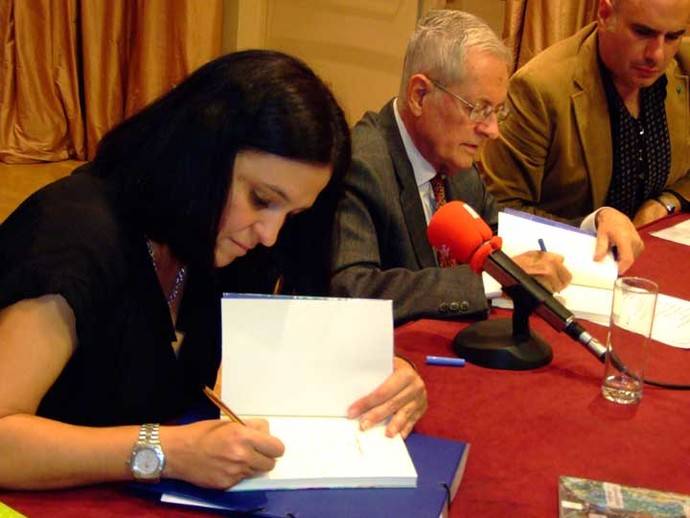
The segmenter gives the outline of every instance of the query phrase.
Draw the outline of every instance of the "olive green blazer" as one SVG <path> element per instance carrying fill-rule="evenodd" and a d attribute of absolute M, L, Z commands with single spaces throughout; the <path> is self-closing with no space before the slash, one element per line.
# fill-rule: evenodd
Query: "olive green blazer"
<path fill-rule="evenodd" d="M 535 57 L 514 74 L 509 84 L 508 101 L 511 112 L 501 126 L 501 136 L 483 147 L 481 163 L 490 190 L 500 204 L 575 222 L 604 204 L 608 192 L 612 170 L 612 143 L 606 97 L 598 65 L 596 23 L 591 23 L 574 35 L 550 47 Z M 666 187 L 678 193 L 686 200 L 690 200 L 690 104 L 688 92 L 688 71 L 690 67 L 690 43 L 684 41 L 679 52 L 666 71 L 668 77 L 666 111 L 671 147 L 671 168 Z"/>

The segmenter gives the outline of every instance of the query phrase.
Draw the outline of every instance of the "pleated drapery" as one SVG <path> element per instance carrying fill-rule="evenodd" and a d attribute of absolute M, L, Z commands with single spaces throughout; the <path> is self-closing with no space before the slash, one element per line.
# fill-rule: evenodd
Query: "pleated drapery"
<path fill-rule="evenodd" d="M 503 37 L 514 52 L 516 70 L 535 55 L 552 44 L 573 34 L 596 18 L 599 0 L 506 0 Z"/>
<path fill-rule="evenodd" d="M 171 88 L 199 66 L 219 55 L 221 50 L 222 0 L 1 0 L 0 8 L 0 161 L 11 163 L 64 160 L 70 158 L 85 160 L 92 158 L 99 140 L 107 130 Z"/>

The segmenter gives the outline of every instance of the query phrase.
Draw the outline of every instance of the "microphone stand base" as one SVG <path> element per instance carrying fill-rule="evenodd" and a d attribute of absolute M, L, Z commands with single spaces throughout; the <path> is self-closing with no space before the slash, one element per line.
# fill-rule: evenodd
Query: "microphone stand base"
<path fill-rule="evenodd" d="M 549 345 L 541 338 L 527 329 L 527 333 L 514 334 L 513 321 L 509 319 L 494 319 L 474 323 L 456 335 L 453 344 L 453 349 L 458 356 L 473 364 L 490 368 L 510 370 L 524 370 L 535 369 L 548 364 L 552 360 L 553 354 Z"/>

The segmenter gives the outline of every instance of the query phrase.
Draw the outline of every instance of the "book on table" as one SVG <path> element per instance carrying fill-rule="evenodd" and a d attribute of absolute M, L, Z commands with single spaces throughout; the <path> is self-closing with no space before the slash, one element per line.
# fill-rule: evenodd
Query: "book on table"
<path fill-rule="evenodd" d="M 309 489 L 227 492 L 220 490 L 203 489 L 180 481 L 167 480 L 155 485 L 137 484 L 137 490 L 160 497 L 162 503 L 182 506 L 222 510 L 241 513 L 251 513 L 251 516 L 265 518 L 297 516 L 301 518 L 355 518 L 366 517 L 431 518 L 446 517 L 451 503 L 457 492 L 463 476 L 470 447 L 467 443 L 413 433 L 405 441 L 418 473 L 417 488 L 379 488 Z"/>
<path fill-rule="evenodd" d="M 669 492 L 629 486 L 614 483 L 567 476 L 560 476 L 559 482 L 558 496 L 559 500 L 559 518 L 574 518 L 607 517 L 616 518 L 631 517 L 677 518 L 690 517 L 690 495 L 685 495 Z"/>
<path fill-rule="evenodd" d="M 548 251 L 563 255 L 564 265 L 572 275 L 571 284 L 555 296 L 577 317 L 603 325 L 608 325 L 612 299 L 612 288 L 618 274 L 613 254 L 609 252 L 602 261 L 593 261 L 596 243 L 595 236 L 575 227 L 523 212 L 507 209 L 499 213 L 498 233 L 503 240 L 502 251 L 511 257 L 532 250 L 538 250 L 540 238 Z M 485 276 L 485 290 L 492 300 L 493 307 L 512 308 L 512 300 L 501 295 L 500 286 L 493 280 L 487 281 Z"/>
<path fill-rule="evenodd" d="M 0 518 L 25 518 L 25 515 L 18 512 L 0 501 Z"/>
<path fill-rule="evenodd" d="M 357 395 L 368 393 L 391 373 L 393 355 L 391 301 L 275 297 L 229 294 L 222 301 L 223 338 L 222 397 L 229 406 L 243 417 L 257 413 L 269 419 L 272 433 L 285 442 L 286 452 L 271 473 L 243 481 L 229 491 L 205 489 L 177 480 L 165 480 L 156 485 L 134 484 L 138 491 L 154 495 L 165 503 L 246 513 L 259 517 L 299 516 L 303 518 L 381 516 L 420 518 L 446 516 L 464 473 L 470 444 L 413 433 L 405 440 L 385 437 L 383 425 L 374 428 L 372 432 L 359 432 L 355 422 L 344 417 L 345 410 Z M 191 416 L 192 420 L 210 417 L 205 414 Z M 316 422 L 331 430 L 319 431 Z M 282 419 L 292 422 L 283 427 Z"/>
<path fill-rule="evenodd" d="M 499 213 L 499 233 L 503 241 L 502 251 L 510 256 L 539 248 L 538 240 L 542 239 L 548 251 L 558 253 L 564 257 L 564 264 L 572 274 L 571 284 L 554 296 L 577 317 L 608 327 L 613 295 L 613 285 L 618 275 L 617 266 L 612 253 L 608 253 L 602 261 L 593 261 L 596 237 L 578 228 L 527 213 L 507 209 Z M 690 302 L 663 294 L 658 294 L 652 338 L 673 347 L 690 348 Z M 483 273 L 486 294 L 494 307 L 512 309 L 513 305 L 511 298 L 503 296 L 500 284 Z"/>
<path fill-rule="evenodd" d="M 228 491 L 311 488 L 386 487 L 414 487 L 417 479 L 416 471 L 401 436 L 385 437 L 385 422 L 361 432 L 357 419 L 347 419 L 347 409 L 351 403 L 374 390 L 393 372 L 393 341 L 392 302 L 382 300 L 267 296 L 228 294 L 222 298 L 222 399 L 242 418 L 259 417 L 268 420 L 271 433 L 285 444 L 285 453 L 270 472 L 244 480 Z"/>

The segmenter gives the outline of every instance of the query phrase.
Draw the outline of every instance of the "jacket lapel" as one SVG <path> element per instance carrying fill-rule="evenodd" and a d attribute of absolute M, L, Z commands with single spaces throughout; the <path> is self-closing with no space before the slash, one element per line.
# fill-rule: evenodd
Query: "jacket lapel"
<path fill-rule="evenodd" d="M 688 96 L 688 76 L 683 74 L 674 60 L 666 73 L 668 82 L 665 106 L 668 129 L 672 152 L 671 157 L 670 183 L 686 174 L 687 164 L 690 158 L 686 156 L 690 139 L 688 132 L 690 125 L 688 107 L 689 103 Z"/>
<path fill-rule="evenodd" d="M 601 77 L 598 70 L 596 26 L 584 41 L 578 55 L 574 77 L 577 91 L 571 96 L 578 135 L 580 140 L 584 157 L 584 161 L 590 181 L 593 208 L 599 207 L 604 204 L 608 191 L 611 179 L 612 165 L 612 143 L 608 110 L 600 108 L 608 106 Z"/>
<path fill-rule="evenodd" d="M 380 111 L 381 119 L 385 132 L 387 143 L 389 149 L 400 191 L 400 202 L 408 232 L 418 262 L 421 268 L 436 266 L 436 257 L 428 241 L 426 233 L 427 226 L 419 194 L 411 164 L 407 156 L 395 119 L 392 100 Z"/>

